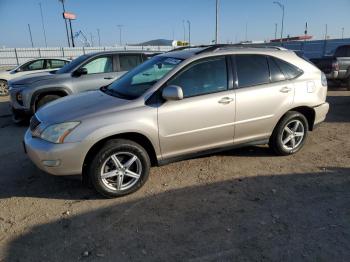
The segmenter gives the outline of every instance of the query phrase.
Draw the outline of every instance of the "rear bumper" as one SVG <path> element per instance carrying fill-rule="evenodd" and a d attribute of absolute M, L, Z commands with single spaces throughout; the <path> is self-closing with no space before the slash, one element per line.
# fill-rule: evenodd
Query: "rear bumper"
<path fill-rule="evenodd" d="M 24 138 L 24 150 L 35 165 L 42 170 L 50 174 L 59 176 L 70 175 L 78 175 L 82 174 L 82 170 L 85 156 L 87 152 L 88 148 L 84 143 L 80 142 L 74 143 L 54 144 L 41 139 L 33 137 L 28 129 Z"/>
<path fill-rule="evenodd" d="M 315 113 L 315 117 L 314 126 L 315 126 L 323 122 L 324 121 L 329 110 L 329 103 L 326 102 L 318 106 L 314 107 Z"/>

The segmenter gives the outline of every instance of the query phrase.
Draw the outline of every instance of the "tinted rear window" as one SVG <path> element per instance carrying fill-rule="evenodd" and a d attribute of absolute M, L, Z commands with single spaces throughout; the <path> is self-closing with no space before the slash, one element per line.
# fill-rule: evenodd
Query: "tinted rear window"
<path fill-rule="evenodd" d="M 261 55 L 237 55 L 236 58 L 237 72 L 239 87 L 245 87 L 263 84 L 269 83 L 269 70 L 266 57 Z"/>
<path fill-rule="evenodd" d="M 281 60 L 277 58 L 273 58 L 273 59 L 284 74 L 286 78 L 287 79 L 291 79 L 295 78 L 301 74 L 302 72 L 302 70 L 295 66 L 287 62 Z"/>
<path fill-rule="evenodd" d="M 276 63 L 274 59 L 272 57 L 268 57 L 268 63 L 269 65 L 271 82 L 277 82 L 282 81 L 287 79 L 279 67 Z"/>

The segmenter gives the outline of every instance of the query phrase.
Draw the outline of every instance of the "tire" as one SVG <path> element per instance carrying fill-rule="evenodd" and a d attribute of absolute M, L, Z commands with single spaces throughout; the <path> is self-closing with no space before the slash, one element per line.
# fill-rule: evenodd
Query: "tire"
<path fill-rule="evenodd" d="M 297 111 L 291 111 L 286 113 L 284 117 L 279 121 L 274 130 L 270 138 L 269 145 L 272 150 L 278 155 L 284 156 L 293 154 L 297 152 L 302 148 L 305 143 L 308 133 L 309 127 L 308 122 L 305 116 Z"/>
<path fill-rule="evenodd" d="M 7 96 L 9 94 L 8 85 L 8 84 L 6 80 L 0 80 L 0 96 Z"/>
<path fill-rule="evenodd" d="M 38 100 L 36 104 L 35 111 L 36 111 L 46 104 L 57 99 L 61 98 L 61 96 L 57 95 L 46 95 L 44 96 Z"/>
<path fill-rule="evenodd" d="M 148 178 L 151 164 L 150 159 L 145 149 L 141 146 L 133 141 L 122 139 L 115 139 L 107 142 L 97 153 L 92 159 L 91 163 L 87 163 L 87 172 L 91 182 L 96 191 L 106 197 L 113 198 L 123 196 L 134 192 L 141 188 Z M 107 173 L 107 177 L 102 177 L 102 173 L 106 176 Z M 132 162 L 130 166 L 126 166 L 131 162 Z"/>

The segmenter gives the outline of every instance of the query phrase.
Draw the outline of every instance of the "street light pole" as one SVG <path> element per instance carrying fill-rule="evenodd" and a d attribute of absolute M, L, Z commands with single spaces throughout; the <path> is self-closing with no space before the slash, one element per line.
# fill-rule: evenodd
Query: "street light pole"
<path fill-rule="evenodd" d="M 275 32 L 274 39 L 277 39 L 277 29 L 278 25 L 279 24 L 275 23 Z"/>
<path fill-rule="evenodd" d="M 282 12 L 282 16 L 281 29 L 281 35 L 280 40 L 282 44 L 283 34 L 284 22 L 285 10 L 285 6 L 278 1 L 274 1 L 273 3 L 277 5 L 281 8 Z"/>
<path fill-rule="evenodd" d="M 189 41 L 189 46 L 191 46 L 191 23 L 188 19 L 187 21 L 188 25 L 188 41 L 189 39 L 188 43 Z"/>
<path fill-rule="evenodd" d="M 30 24 L 28 24 L 28 27 L 30 38 L 32 48 L 34 48 L 34 46 L 32 36 Z"/>
<path fill-rule="evenodd" d="M 42 9 L 41 2 L 39 3 L 41 16 L 42 26 L 44 38 L 46 48 L 47 46 L 46 32 L 45 29 L 44 22 Z"/>
<path fill-rule="evenodd" d="M 98 40 L 99 46 L 101 46 L 100 37 L 100 29 L 97 29 L 98 36 Z"/>
<path fill-rule="evenodd" d="M 215 43 L 218 44 L 219 42 L 219 0 L 216 0 L 216 20 L 215 35 Z"/>
<path fill-rule="evenodd" d="M 119 29 L 119 43 L 121 47 L 122 44 L 122 29 L 123 25 L 117 25 L 117 26 Z"/>
<path fill-rule="evenodd" d="M 68 47 L 70 47 L 70 43 L 68 29 L 67 21 L 64 17 L 63 15 L 63 17 L 65 22 L 66 31 L 67 37 Z M 66 0 L 58 0 L 62 3 L 63 13 L 65 13 L 65 9 L 64 2 Z"/>
<path fill-rule="evenodd" d="M 182 20 L 183 28 L 183 40 L 185 43 L 186 39 L 186 33 L 185 22 L 186 21 Z"/>

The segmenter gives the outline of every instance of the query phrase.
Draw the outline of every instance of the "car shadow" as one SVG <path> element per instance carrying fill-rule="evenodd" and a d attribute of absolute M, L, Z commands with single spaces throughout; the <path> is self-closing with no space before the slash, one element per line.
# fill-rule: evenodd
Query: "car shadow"
<path fill-rule="evenodd" d="M 305 261 L 348 261 L 350 256 L 350 168 L 326 168 L 323 172 L 315 173 L 272 175 L 243 178 L 185 188 L 169 190 L 165 192 L 129 200 L 130 196 L 114 200 L 110 206 L 75 215 L 70 215 L 47 223 L 34 226 L 10 242 L 7 248 L 5 261 L 146 261 Z"/>

